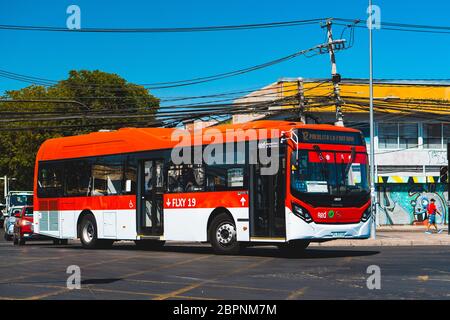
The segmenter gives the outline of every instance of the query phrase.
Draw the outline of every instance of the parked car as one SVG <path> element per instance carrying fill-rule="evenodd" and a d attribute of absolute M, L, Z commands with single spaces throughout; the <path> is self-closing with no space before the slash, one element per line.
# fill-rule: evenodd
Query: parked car
<path fill-rule="evenodd" d="M 13 237 L 14 231 L 14 225 L 16 221 L 16 215 L 22 212 L 22 207 L 11 207 L 9 211 L 7 216 L 5 217 L 4 226 L 5 233 L 4 234 L 4 239 L 7 241 L 11 241 Z"/>
<path fill-rule="evenodd" d="M 35 240 L 53 240 L 54 244 L 68 244 L 67 240 L 65 241 L 58 239 L 51 238 L 46 236 L 34 233 L 33 226 L 33 206 L 24 206 L 20 212 L 15 214 L 15 221 L 13 231 L 13 241 L 14 245 L 25 245 L 26 241 Z"/>
<path fill-rule="evenodd" d="M 2 228 L 4 226 L 5 214 L 6 205 L 2 204 L 0 204 L 0 228 Z"/>

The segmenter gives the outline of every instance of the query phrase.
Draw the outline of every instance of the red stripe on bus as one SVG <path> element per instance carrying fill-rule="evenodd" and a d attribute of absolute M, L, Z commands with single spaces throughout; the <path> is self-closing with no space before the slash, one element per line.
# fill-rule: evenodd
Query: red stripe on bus
<path fill-rule="evenodd" d="M 43 211 L 76 210 L 83 210 L 87 209 L 92 210 L 125 210 L 136 209 L 136 195 L 122 195 L 120 196 L 101 196 L 79 197 L 51 198 L 47 198 L 43 199 L 35 198 L 34 209 L 36 211 Z"/>
<path fill-rule="evenodd" d="M 188 193 L 168 194 L 164 194 L 164 209 L 190 208 L 213 208 L 222 207 L 229 208 L 236 207 L 247 208 L 249 205 L 248 191 L 224 191 L 222 192 L 204 192 Z"/>

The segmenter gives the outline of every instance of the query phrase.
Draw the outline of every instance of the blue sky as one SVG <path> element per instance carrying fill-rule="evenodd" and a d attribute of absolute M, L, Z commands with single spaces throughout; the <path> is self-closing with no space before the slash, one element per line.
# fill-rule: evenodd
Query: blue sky
<path fill-rule="evenodd" d="M 140 34 L 93 34 L 14 31 L 0 30 L 1 47 L 0 56 L 0 69 L 18 73 L 58 80 L 66 78 L 70 69 L 97 69 L 118 74 L 132 82 L 147 83 L 178 80 L 210 75 L 242 68 L 265 62 L 323 42 L 326 34 L 318 25 L 285 28 L 219 32 Z M 140 1 L 46 0 L 34 1 L 16 0 L 12 1 L 0 0 L 0 24 L 66 27 L 66 8 L 73 3 L 81 7 L 82 27 L 136 28 L 143 27 L 182 27 L 256 23 L 329 17 L 366 18 L 367 0 L 336 1 L 312 1 L 290 0 L 281 1 L 247 0 L 208 1 L 204 0 Z M 450 79 L 450 34 L 441 35 L 375 30 L 374 35 L 374 74 L 376 78 L 405 79 Z M 294 60 L 248 74 L 214 82 L 185 87 L 152 91 L 157 97 L 191 96 L 260 87 L 283 77 L 304 77 L 319 78 L 330 77 L 330 67 L 328 54 L 309 58 L 299 57 Z M 449 25 L 450 2 L 445 0 L 411 1 L 373 1 L 380 7 L 382 21 L 438 25 Z M 340 52 L 337 57 L 338 69 L 342 77 L 368 78 L 367 29 L 356 29 L 355 44 L 350 50 Z M 25 87 L 26 83 L 0 78 L 0 92 Z M 335 37 L 339 37 L 341 28 L 336 26 Z"/>

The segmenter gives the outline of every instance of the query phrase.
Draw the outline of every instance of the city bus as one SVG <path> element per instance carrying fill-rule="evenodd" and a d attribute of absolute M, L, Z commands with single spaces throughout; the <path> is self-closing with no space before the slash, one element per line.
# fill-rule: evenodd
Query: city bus
<path fill-rule="evenodd" d="M 156 248 L 163 246 L 166 241 L 209 242 L 217 254 L 236 254 L 241 247 L 251 245 L 274 245 L 290 252 L 300 252 L 312 242 L 321 242 L 336 239 L 367 239 L 370 235 L 372 217 L 371 210 L 367 152 L 364 138 L 359 130 L 323 124 L 305 124 L 298 122 L 264 120 L 240 124 L 226 124 L 200 129 L 187 130 L 176 128 L 124 128 L 112 131 L 51 139 L 44 142 L 37 153 L 34 182 L 34 232 L 66 241 L 79 238 L 84 248 L 107 247 L 119 240 L 134 240 L 139 247 Z"/>

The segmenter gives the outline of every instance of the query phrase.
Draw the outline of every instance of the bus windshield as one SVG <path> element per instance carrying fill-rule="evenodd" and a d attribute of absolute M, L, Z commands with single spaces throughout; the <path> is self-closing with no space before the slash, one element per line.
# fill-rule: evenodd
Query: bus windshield
<path fill-rule="evenodd" d="M 292 151 L 291 164 L 291 186 L 292 190 L 302 193 L 306 193 L 327 194 L 337 196 L 353 195 L 362 193 L 367 194 L 370 190 L 368 179 L 368 166 L 367 155 L 363 153 L 350 152 L 332 151 L 322 151 L 318 146 L 313 150 L 299 150 L 298 153 Z"/>

